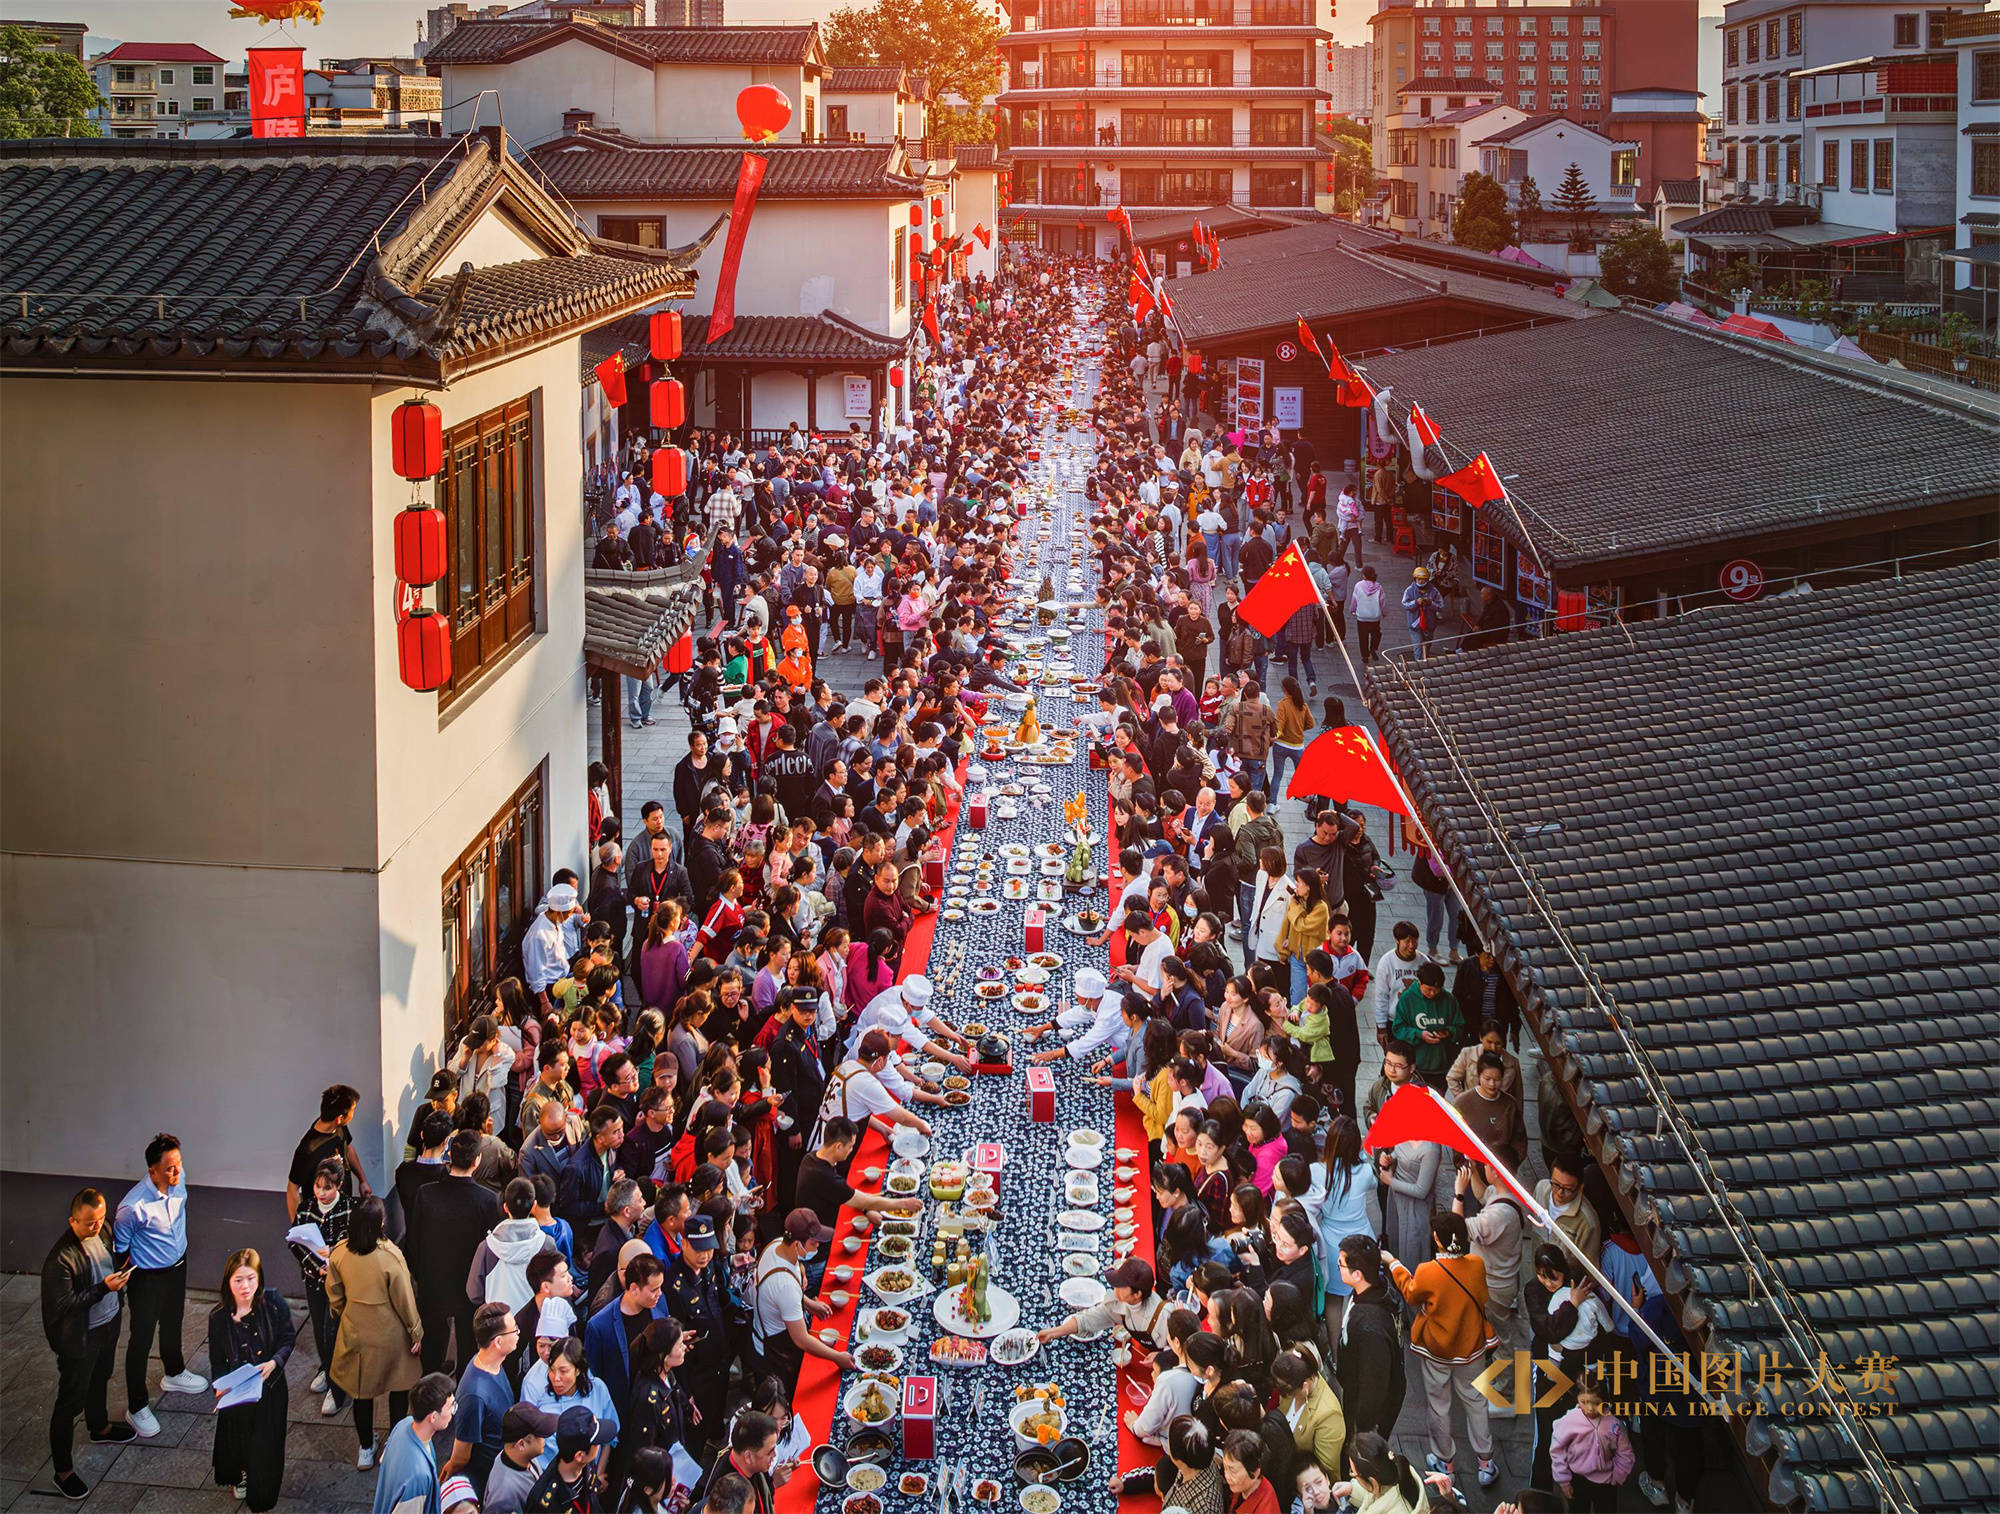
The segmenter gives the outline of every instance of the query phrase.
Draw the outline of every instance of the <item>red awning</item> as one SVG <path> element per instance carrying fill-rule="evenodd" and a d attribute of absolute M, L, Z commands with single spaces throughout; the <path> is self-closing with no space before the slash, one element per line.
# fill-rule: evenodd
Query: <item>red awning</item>
<path fill-rule="evenodd" d="M 1792 341 L 1783 331 L 1772 322 L 1744 314 L 1733 314 L 1722 324 L 1721 329 L 1737 333 L 1788 344 Z"/>

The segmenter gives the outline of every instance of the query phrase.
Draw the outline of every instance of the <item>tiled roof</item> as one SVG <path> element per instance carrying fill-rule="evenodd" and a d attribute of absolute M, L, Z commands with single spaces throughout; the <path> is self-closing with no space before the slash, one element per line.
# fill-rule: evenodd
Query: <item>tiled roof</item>
<path fill-rule="evenodd" d="M 1775 227 L 1807 224 L 1819 220 L 1818 212 L 1808 207 L 1773 203 L 1755 203 L 1723 206 L 1681 222 L 1676 228 L 1677 236 L 1707 232 L 1726 234 L 1749 234 L 1768 233 Z"/>
<path fill-rule="evenodd" d="M 772 64 L 798 65 L 814 61 L 819 50 L 816 24 L 701 27 L 631 27 L 565 20 L 493 20 L 461 22 L 425 55 L 426 65 L 503 63 L 571 40 L 657 63 Z"/>
<path fill-rule="evenodd" d="M 176 43 L 123 43 L 91 61 L 100 62 L 218 63 L 225 63 L 225 59 L 196 44 Z"/>
<path fill-rule="evenodd" d="M 899 66 L 839 66 L 831 68 L 822 93 L 834 94 L 906 92 L 908 85 L 905 71 Z"/>
<path fill-rule="evenodd" d="M 1432 93 L 1455 94 L 1489 93 L 1504 90 L 1504 82 L 1494 79 L 1463 79 L 1433 74 L 1423 74 L 1398 88 L 1398 94 Z"/>
<path fill-rule="evenodd" d="M 569 200 L 664 200 L 729 201 L 733 196 L 744 151 L 742 145 L 652 145 L 586 131 L 538 146 L 528 157 Z M 899 142 L 844 144 L 766 144 L 757 151 L 769 161 L 759 199 L 911 199 L 924 193 L 924 179 L 912 171 L 906 152 Z"/>
<path fill-rule="evenodd" d="M 882 361 L 905 355 L 912 338 L 885 336 L 828 312 L 815 316 L 738 316 L 731 330 L 715 345 L 708 344 L 706 316 L 690 317 L 685 325 L 684 351 L 687 358 L 723 361 L 773 361 L 794 359 L 830 362 L 859 362 Z"/>
<path fill-rule="evenodd" d="M 1446 297 L 1520 312 L 1520 317 L 1576 318 L 1585 312 L 1535 288 L 1453 270 L 1419 270 L 1360 252 L 1365 243 L 1344 226 L 1329 224 L 1273 233 L 1226 245 L 1221 268 L 1167 282 L 1178 325 L 1191 345 L 1230 339 L 1254 332 L 1290 328 L 1301 314 L 1314 321 Z"/>
<path fill-rule="evenodd" d="M 2000 976 L 1991 946 L 2000 882 L 2000 567 L 1990 562 L 1644 624 L 1544 639 L 1379 671 L 1368 696 L 1388 748 L 1516 986 L 1692 1332 L 1691 1349 L 1781 1366 L 1775 1393 L 1748 1364 L 1729 1394 L 1763 1400 L 1749 1446 L 1768 1460 L 1773 1505 L 1827 1511 L 1877 1510 L 1854 1444 L 1832 1418 L 1803 1404 L 1822 1349 L 1859 1404 L 1870 1404 L 1857 1365 L 1872 1351 L 1897 1358 L 1892 1412 L 1861 1420 L 1904 1485 L 1902 1507 L 1932 1511 L 1994 1508 L 2000 1485 L 1991 1453 L 2000 1346 L 1991 1282 L 2000 1272 L 2000 1164 L 1995 1163 L 1993 1046 L 2000 1043 Z M 1754 1266 L 1811 1325 L 1801 1360 L 1688 1159 L 1696 1151 L 1765 1258 Z M 1587 1001 L 1570 951 L 1603 985 L 1680 1119 L 1668 1119 L 1603 1008 Z"/>
<path fill-rule="evenodd" d="M 0 143 L 0 355 L 10 366 L 110 362 L 172 370 L 266 361 L 435 378 L 481 349 L 563 329 L 691 293 L 693 257 L 592 242 L 518 168 L 498 162 L 485 139 L 193 143 L 103 140 Z M 441 262 L 465 227 L 501 198 L 551 246 L 549 257 L 462 272 Z"/>
<path fill-rule="evenodd" d="M 957 166 L 962 169 L 989 169 L 997 166 L 997 149 L 993 143 L 960 144 L 951 150 Z"/>
<path fill-rule="evenodd" d="M 1431 118 L 1423 124 L 1432 125 L 1457 125 L 1503 107 L 1504 102 L 1497 101 L 1462 107 Z"/>
<path fill-rule="evenodd" d="M 1236 231 L 1239 238 L 1246 234 L 1245 227 L 1257 231 L 1291 229 L 1293 224 L 1250 208 L 1230 205 L 1216 205 L 1198 209 L 1173 213 L 1154 220 L 1134 220 L 1134 232 L 1139 243 L 1149 243 L 1188 236 L 1197 222 L 1214 232 Z"/>
<path fill-rule="evenodd" d="M 1670 551 L 1712 553 L 1717 542 L 1779 535 L 1792 529 L 2000 493 L 2000 424 L 1907 395 L 1797 351 L 1624 312 L 1578 322 L 1482 337 L 1475 348 L 1447 345 L 1371 358 L 1363 365 L 1372 383 L 1393 386 L 1397 415 L 1414 401 L 1441 425 L 1451 459 L 1463 462 L 1484 449 L 1513 483 L 1538 554 L 1556 568 L 1616 563 Z M 1504 508 L 1492 512 L 1494 526 L 1523 545 L 1521 524 Z M 1612 417 L 1625 443 L 1601 446 L 1602 429 Z"/>
<path fill-rule="evenodd" d="M 1701 201 L 1701 188 L 1699 179 L 1662 179 L 1657 186 L 1658 192 L 1664 193 L 1667 203 L 1677 205 L 1698 205 Z"/>
<path fill-rule="evenodd" d="M 1558 122 L 1565 122 L 1579 130 L 1588 130 L 1560 113 L 1550 113 L 1530 117 L 1492 134 L 1478 139 L 1483 143 L 1498 143 L 1511 141 L 1539 130 L 1548 125 Z"/>
<path fill-rule="evenodd" d="M 703 599 L 701 573 L 707 547 L 676 568 L 638 572 L 593 571 L 586 573 L 584 652 L 588 664 L 641 679 L 654 670 L 681 635 L 692 630 Z"/>

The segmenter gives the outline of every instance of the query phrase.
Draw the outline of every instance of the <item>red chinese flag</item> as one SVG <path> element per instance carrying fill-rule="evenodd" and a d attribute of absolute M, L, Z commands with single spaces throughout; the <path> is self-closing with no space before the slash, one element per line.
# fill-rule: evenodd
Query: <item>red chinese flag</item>
<path fill-rule="evenodd" d="M 306 103 L 303 91 L 303 48 L 251 47 L 247 51 L 253 138 L 306 136 Z"/>
<path fill-rule="evenodd" d="M 705 338 L 711 346 L 733 329 L 735 314 L 735 288 L 744 244 L 768 162 L 766 158 L 745 152 L 742 159 L 732 209 L 722 265 L 718 273 L 714 299 Z"/>
<path fill-rule="evenodd" d="M 1337 347 L 1329 342 L 1325 356 L 1329 379 L 1338 385 L 1347 385 L 1358 377 L 1340 353 Z"/>
<path fill-rule="evenodd" d="M 1298 332 L 1300 343 L 1303 349 L 1312 353 L 1317 357 L 1321 356 L 1319 345 L 1302 314 L 1298 319 Z"/>
<path fill-rule="evenodd" d="M 1422 1085 L 1408 1083 L 1397 1089 L 1384 1104 L 1363 1141 L 1368 1151 L 1388 1149 L 1409 1141 L 1428 1142 L 1446 1147 L 1486 1166 L 1495 1180 L 1505 1185 L 1530 1219 L 1545 1229 L 1553 1229 L 1552 1220 L 1526 1187 L 1497 1158 L 1442 1096 Z"/>
<path fill-rule="evenodd" d="M 1312 742 L 1300 756 L 1287 789 L 1287 797 L 1334 796 L 1350 802 L 1370 804 L 1402 815 L 1411 813 L 1384 757 L 1363 728 L 1351 725 L 1328 729 Z"/>
<path fill-rule="evenodd" d="M 1352 408 L 1365 408 L 1373 404 L 1375 392 L 1365 379 L 1350 370 L 1350 378 L 1337 383 L 1336 398 L 1340 405 Z"/>
<path fill-rule="evenodd" d="M 926 303 L 922 318 L 924 329 L 934 344 L 941 342 L 935 297 L 931 297 Z"/>
<path fill-rule="evenodd" d="M 991 249 L 991 232 L 983 223 L 975 225 L 973 229 L 973 235 L 977 238 L 984 249 Z"/>
<path fill-rule="evenodd" d="M 1438 427 L 1419 406 L 1412 405 L 1409 418 L 1409 424 L 1412 435 L 1419 444 L 1426 448 L 1441 445 L 1441 434 Z"/>
<path fill-rule="evenodd" d="M 1482 451 L 1470 464 L 1436 479 L 1433 487 L 1453 492 L 1475 508 L 1506 499 L 1506 490 L 1488 456 Z"/>
<path fill-rule="evenodd" d="M 1148 265 L 1143 252 L 1135 246 L 1133 250 L 1132 258 L 1136 276 L 1142 281 L 1150 285 L 1152 278 L 1152 271 Z"/>
<path fill-rule="evenodd" d="M 1149 317 L 1155 307 L 1155 302 L 1144 284 L 1135 277 L 1129 281 L 1128 296 L 1136 320 L 1144 322 Z"/>
<path fill-rule="evenodd" d="M 624 361 L 621 353 L 613 353 L 596 365 L 594 371 L 608 403 L 615 408 L 624 406 L 628 399 Z"/>
<path fill-rule="evenodd" d="M 1320 603 L 1319 595 L 1297 542 L 1292 542 L 1237 606 L 1237 616 L 1266 637 L 1274 636 L 1297 611 Z"/>

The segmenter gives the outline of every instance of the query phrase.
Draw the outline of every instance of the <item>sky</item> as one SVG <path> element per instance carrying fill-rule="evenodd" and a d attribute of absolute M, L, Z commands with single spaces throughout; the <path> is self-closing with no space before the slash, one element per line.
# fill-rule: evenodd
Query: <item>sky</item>
<path fill-rule="evenodd" d="M 194 42 L 237 62 L 250 45 L 285 45 L 284 28 L 228 17 L 230 0 L 20 0 L 20 11 L 37 19 L 86 21 L 93 51 L 117 41 Z M 423 0 L 326 0 L 323 24 L 289 29 L 312 63 L 323 57 L 411 54 L 425 7 Z M 822 18 L 834 8 L 835 0 L 725 0 L 731 21 L 766 21 Z M 1336 0 L 1335 38 L 1345 44 L 1366 41 L 1373 0 Z M 1716 108 L 1720 74 L 1720 40 L 1712 25 L 1704 24 L 1701 88 L 1710 93 L 1710 109 Z M 1703 17 L 1720 16 L 1722 0 L 1700 0 Z"/>

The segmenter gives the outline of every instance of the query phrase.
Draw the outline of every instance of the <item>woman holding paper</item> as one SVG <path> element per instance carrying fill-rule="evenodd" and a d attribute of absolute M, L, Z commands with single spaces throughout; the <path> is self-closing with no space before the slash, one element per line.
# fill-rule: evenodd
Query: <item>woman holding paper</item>
<path fill-rule="evenodd" d="M 285 1370 L 296 1337 L 288 1306 L 277 1290 L 265 1288 L 260 1254 L 248 1248 L 233 1252 L 225 1266 L 223 1299 L 209 1315 L 209 1348 L 218 1413 L 213 1449 L 213 1465 L 218 1486 L 233 1487 L 250 1511 L 270 1510 L 277 1501 L 283 1476 L 289 1390 Z"/>

